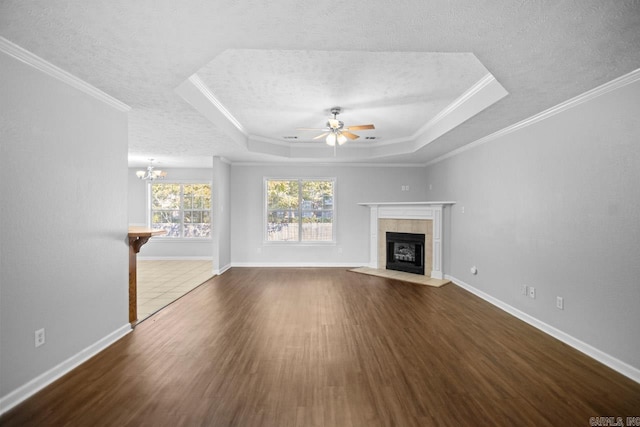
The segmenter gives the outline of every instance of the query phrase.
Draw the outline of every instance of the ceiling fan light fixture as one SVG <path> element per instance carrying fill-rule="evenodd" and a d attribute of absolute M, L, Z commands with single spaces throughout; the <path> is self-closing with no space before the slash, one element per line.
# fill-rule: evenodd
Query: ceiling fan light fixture
<path fill-rule="evenodd" d="M 340 121 L 334 118 L 335 119 L 329 119 L 328 122 L 328 127 L 332 129 L 339 129 L 340 127 Z"/>
<path fill-rule="evenodd" d="M 324 132 L 312 138 L 315 140 L 320 140 L 324 138 L 327 145 L 332 147 L 336 147 L 336 143 L 341 146 L 350 140 L 354 140 L 360 137 L 352 132 L 352 131 L 376 129 L 373 124 L 359 125 L 345 127 L 344 122 L 337 119 L 337 115 L 341 112 L 341 107 L 335 107 L 330 110 L 334 117 L 327 120 L 325 128 L 298 128 L 298 130 L 316 130 Z"/>

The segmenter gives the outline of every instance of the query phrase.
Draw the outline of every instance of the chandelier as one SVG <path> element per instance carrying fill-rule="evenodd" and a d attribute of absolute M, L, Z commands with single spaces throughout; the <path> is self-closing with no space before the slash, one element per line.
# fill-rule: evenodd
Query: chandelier
<path fill-rule="evenodd" d="M 138 170 L 135 175 L 140 179 L 151 181 L 158 179 L 163 179 L 167 175 L 167 171 L 155 170 L 155 169 L 152 163 L 154 159 L 149 159 L 149 166 L 144 170 Z"/>

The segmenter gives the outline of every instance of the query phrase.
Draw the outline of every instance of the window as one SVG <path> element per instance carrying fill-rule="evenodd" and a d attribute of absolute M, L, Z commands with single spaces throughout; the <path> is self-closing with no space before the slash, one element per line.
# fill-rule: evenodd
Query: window
<path fill-rule="evenodd" d="M 274 242 L 334 242 L 334 201 L 335 179 L 310 180 L 304 179 L 265 179 L 266 216 L 266 240 Z"/>
<path fill-rule="evenodd" d="M 211 230 L 211 185 L 200 183 L 187 184 L 173 183 L 151 183 L 151 228 L 156 229 L 163 229 L 167 231 L 166 237 L 175 238 L 209 238 Z"/>

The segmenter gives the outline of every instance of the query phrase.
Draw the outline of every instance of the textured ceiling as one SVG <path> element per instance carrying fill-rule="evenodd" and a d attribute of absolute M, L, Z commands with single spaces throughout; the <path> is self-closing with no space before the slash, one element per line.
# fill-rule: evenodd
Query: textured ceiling
<path fill-rule="evenodd" d="M 438 95 L 427 100 L 424 95 L 429 79 L 420 79 L 420 60 L 429 57 L 431 52 L 463 54 L 470 53 L 510 94 L 415 152 L 363 161 L 422 163 L 506 127 L 640 67 L 640 1 L 541 1 L 529 2 L 495 1 L 475 2 L 461 1 L 357 0 L 346 2 L 256 1 L 115 1 L 101 2 L 41 0 L 5 0 L 0 3 L 0 35 L 130 105 L 130 152 L 133 158 L 155 157 L 168 163 L 195 164 L 215 154 L 235 161 L 297 161 L 251 151 L 251 147 L 232 142 L 226 127 L 208 119 L 175 91 L 184 81 L 197 72 L 213 92 L 252 135 L 276 135 L 301 125 L 315 127 L 327 108 L 340 104 L 357 122 L 375 122 L 383 141 L 385 128 L 399 122 L 410 132 L 441 107 Z M 473 73 L 462 73 L 443 83 L 442 100 L 468 83 Z M 422 106 L 406 113 L 400 106 L 395 113 L 376 116 L 376 110 L 404 104 Z M 259 118 L 266 105 L 281 109 Z M 380 60 L 379 54 L 398 57 L 398 67 L 389 58 Z M 208 69 L 218 61 L 226 70 Z M 286 71 L 291 74 L 290 85 L 286 85 Z M 286 57 L 282 64 L 276 63 L 279 56 Z M 251 82 L 257 86 L 253 99 Z M 243 97 L 233 94 L 234 85 Z M 385 117 L 396 118 L 387 124 Z"/>
<path fill-rule="evenodd" d="M 320 132 L 296 132 L 296 128 L 324 127 L 332 106 L 342 106 L 342 112 L 338 118 L 351 125 L 374 123 L 377 128 L 371 132 L 356 132 L 382 140 L 410 136 L 473 85 L 489 73 L 471 53 L 451 53 L 327 51 L 240 50 L 230 49 L 217 56 L 197 73 L 214 95 L 250 134 L 283 140 L 283 136 L 292 135 L 309 142 Z"/>

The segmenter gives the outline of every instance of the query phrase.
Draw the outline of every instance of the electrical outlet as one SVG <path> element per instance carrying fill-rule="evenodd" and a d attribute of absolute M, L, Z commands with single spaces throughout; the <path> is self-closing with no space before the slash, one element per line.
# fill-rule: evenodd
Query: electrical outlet
<path fill-rule="evenodd" d="M 556 307 L 561 310 L 565 309 L 564 308 L 564 302 L 563 297 L 557 296 L 556 299 Z"/>
<path fill-rule="evenodd" d="M 529 288 L 528 286 L 528 296 L 533 299 L 535 299 L 536 295 L 535 292 L 535 288 L 530 286 Z"/>
<path fill-rule="evenodd" d="M 528 286 L 526 285 L 522 285 L 521 288 L 521 294 L 527 296 L 528 294 Z"/>
<path fill-rule="evenodd" d="M 42 329 L 36 330 L 35 333 L 35 347 L 38 347 L 44 344 L 45 344 L 45 330 L 43 327 Z"/>
<path fill-rule="evenodd" d="M 463 205 L 461 208 L 461 213 L 464 214 L 465 212 L 465 208 Z"/>

